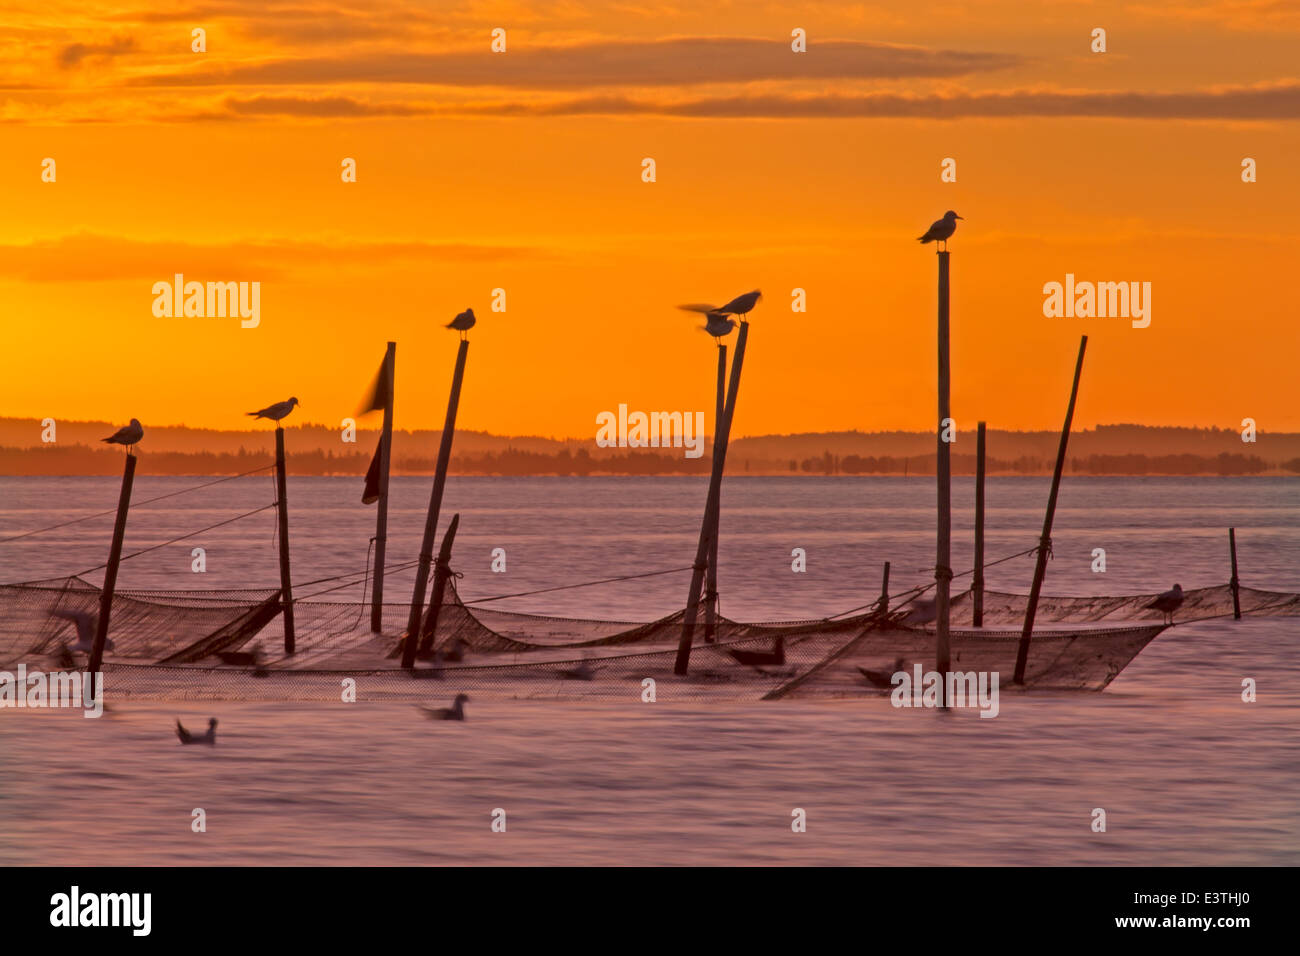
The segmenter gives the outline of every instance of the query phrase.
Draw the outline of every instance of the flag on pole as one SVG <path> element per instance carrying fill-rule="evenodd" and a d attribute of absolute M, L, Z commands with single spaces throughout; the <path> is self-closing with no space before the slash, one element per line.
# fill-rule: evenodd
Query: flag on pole
<path fill-rule="evenodd" d="M 388 384 L 388 377 L 386 373 L 386 362 L 382 361 L 378 372 L 359 409 L 357 414 L 365 414 L 372 411 L 384 410 L 388 406 L 390 399 Z"/>
<path fill-rule="evenodd" d="M 381 435 L 366 475 L 362 499 L 362 504 L 372 504 L 378 501 L 380 497 L 380 481 L 383 445 L 383 439 Z"/>
<path fill-rule="evenodd" d="M 381 364 L 373 382 L 358 411 L 359 415 L 388 408 L 391 401 L 389 390 L 389 377 L 387 373 L 387 358 Z M 377 502 L 380 498 L 383 440 L 382 433 L 366 475 L 362 499 L 362 504 L 371 504 Z"/>

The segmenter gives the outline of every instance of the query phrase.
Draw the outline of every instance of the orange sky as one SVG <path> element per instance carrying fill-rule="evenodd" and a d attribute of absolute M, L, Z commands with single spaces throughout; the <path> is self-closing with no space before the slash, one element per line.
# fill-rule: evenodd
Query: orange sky
<path fill-rule="evenodd" d="M 959 427 L 1059 428 L 1079 335 L 1091 336 L 1076 425 L 1118 422 L 1234 427 L 1250 416 L 1266 431 L 1300 431 L 1295 382 L 1300 330 L 1287 265 L 1300 222 L 1300 3 L 1227 0 L 1193 3 L 620 3 L 551 2 L 105 4 L 19 1 L 0 21 L 0 322 L 0 414 L 242 428 L 243 412 L 295 394 L 303 420 L 334 423 L 353 412 L 390 338 L 398 341 L 397 423 L 408 428 L 440 425 L 456 341 L 442 325 L 467 305 L 478 313 L 459 423 L 497 433 L 592 437 L 600 410 L 712 410 L 714 351 L 677 302 L 721 301 L 758 286 L 766 297 L 753 317 L 736 433 L 930 427 L 934 416 L 934 254 L 914 239 L 948 207 L 964 215 L 953 248 L 953 410 Z M 1153 283 L 1152 326 L 1138 331 L 1123 319 L 1045 319 L 1042 286 L 1065 276 Z M 262 325 L 243 330 L 236 319 L 154 318 L 151 285 L 178 272 L 196 280 L 260 280 Z M 1088 52 L 1093 27 L 1108 29 L 1108 53 Z M 958 183 L 939 182 L 941 158 L 957 159 Z M 808 30 L 808 53 L 789 52 L 792 28 Z M 339 181 L 343 157 L 358 159 L 358 183 Z M 1259 182 L 1240 182 L 1244 156 L 1258 160 Z M 492 28 L 507 29 L 507 53 L 489 52 Z M 792 288 L 807 289 L 808 313 L 790 312 Z M 194 26 L 207 28 L 207 53 L 189 51 Z M 491 289 L 506 288 L 508 312 L 490 312 Z M 57 160 L 57 183 L 40 182 L 42 158 Z M 641 182 L 641 158 L 656 159 L 658 182 Z"/>

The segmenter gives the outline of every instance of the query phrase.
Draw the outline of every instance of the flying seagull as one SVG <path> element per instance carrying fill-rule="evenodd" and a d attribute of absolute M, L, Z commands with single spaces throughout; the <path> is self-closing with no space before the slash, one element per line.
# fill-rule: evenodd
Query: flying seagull
<path fill-rule="evenodd" d="M 1168 616 L 1168 623 L 1173 624 L 1173 614 L 1184 602 L 1184 595 L 1180 585 L 1176 583 L 1173 588 L 1160 594 L 1151 602 L 1143 608 L 1157 610 Z"/>
<path fill-rule="evenodd" d="M 215 730 L 218 722 L 216 718 L 210 718 L 207 732 L 199 735 L 193 734 L 186 729 L 178 719 L 176 723 L 177 736 L 182 744 L 202 744 L 215 745 Z"/>
<path fill-rule="evenodd" d="M 266 418 L 278 422 L 292 412 L 294 407 L 300 404 L 296 397 L 292 397 L 285 401 L 275 403 L 255 412 L 248 412 L 247 415 L 257 418 Z"/>
<path fill-rule="evenodd" d="M 755 290 L 736 297 L 725 305 L 721 306 L 715 306 L 699 303 L 690 303 L 677 307 L 683 310 L 721 316 L 736 315 L 747 315 L 761 299 L 761 290 Z"/>
<path fill-rule="evenodd" d="M 465 721 L 465 715 L 462 705 L 470 699 L 467 694 L 457 695 L 451 708 L 437 708 L 421 707 L 422 712 L 431 719 L 440 720 L 452 720 Z"/>
<path fill-rule="evenodd" d="M 721 339 L 731 333 L 736 326 L 736 321 L 719 312 L 709 312 L 706 318 L 706 324 L 699 328 L 713 337 L 717 343 L 721 346 Z"/>
<path fill-rule="evenodd" d="M 75 622 L 78 640 L 68 649 L 75 652 L 81 652 L 89 654 L 93 648 L 97 618 L 88 611 L 55 609 L 50 612 L 52 616 Z M 105 650 L 112 651 L 116 648 L 111 639 L 105 638 Z"/>
<path fill-rule="evenodd" d="M 471 307 L 460 313 L 449 323 L 444 327 L 457 330 L 461 333 L 462 340 L 466 338 L 466 334 L 476 323 L 476 318 Z"/>
<path fill-rule="evenodd" d="M 111 436 L 100 440 L 103 442 L 121 444 L 128 447 L 128 451 L 142 439 L 144 432 L 141 424 L 137 419 L 132 418 L 129 425 L 120 429 Z"/>
<path fill-rule="evenodd" d="M 924 244 L 933 241 L 941 241 L 946 252 L 946 240 L 953 235 L 956 227 L 956 220 L 964 218 L 950 210 L 945 213 L 943 218 L 934 222 L 923 236 L 919 237 L 919 241 Z"/>

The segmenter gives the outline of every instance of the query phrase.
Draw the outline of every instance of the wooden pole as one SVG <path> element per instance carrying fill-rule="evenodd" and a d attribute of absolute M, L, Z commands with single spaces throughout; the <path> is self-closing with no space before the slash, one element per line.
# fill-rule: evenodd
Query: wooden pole
<path fill-rule="evenodd" d="M 985 480 L 986 464 L 986 423 L 982 421 L 978 423 L 977 442 L 975 525 L 975 555 L 972 585 L 973 609 L 973 627 L 983 627 L 984 571 Z"/>
<path fill-rule="evenodd" d="M 1027 658 L 1037 606 L 1045 573 L 1050 547 L 1050 538 L 1059 488 L 1063 470 L 1087 342 L 1087 335 L 1081 337 L 1071 393 L 1060 440 L 1043 528 L 1038 549 L 1037 560 L 1021 638 L 1019 643 L 1013 683 L 1023 684 Z"/>
<path fill-rule="evenodd" d="M 1230 585 L 1233 599 L 1234 619 L 1240 620 L 1241 616 L 1239 594 L 1238 566 L 1235 539 L 1235 528 L 1229 528 L 1229 536 L 1231 563 L 1231 572 Z"/>
<path fill-rule="evenodd" d="M 379 498 L 377 504 L 374 579 L 372 594 L 371 629 L 372 633 L 379 633 L 382 628 L 386 547 L 386 535 L 393 419 L 395 376 L 395 342 L 388 342 L 383 371 L 387 400 L 384 408 L 381 438 Z"/>
<path fill-rule="evenodd" d="M 950 444 L 942 437 L 950 414 L 949 252 L 939 251 L 938 302 L 938 414 L 936 479 L 937 497 L 937 531 L 935 571 L 936 591 L 936 670 L 941 680 L 939 706 L 946 706 L 947 675 L 950 665 L 950 583 L 953 575 L 950 564 L 951 536 L 951 512 L 950 503 L 951 481 Z"/>
<path fill-rule="evenodd" d="M 712 528 L 705 588 L 705 629 L 704 638 L 706 643 L 712 643 L 716 627 L 717 599 L 717 575 L 718 545 L 720 510 Z M 718 343 L 718 356 L 714 428 L 715 440 L 725 411 L 726 385 L 726 344 Z"/>
<path fill-rule="evenodd" d="M 710 529 L 716 527 L 720 505 L 720 489 L 731 424 L 734 416 L 749 326 L 747 321 L 741 320 L 737 345 L 731 368 L 729 385 L 721 426 L 715 436 L 710 484 L 693 571 L 674 670 L 675 675 L 685 676 L 688 672 L 694 629 L 698 612 L 699 600 L 709 553 Z"/>
<path fill-rule="evenodd" d="M 881 595 L 879 600 L 877 613 L 883 618 L 888 612 L 889 608 L 889 593 L 888 589 L 889 585 L 890 569 L 891 565 L 889 561 L 884 562 L 881 590 Z"/>
<path fill-rule="evenodd" d="M 284 649 L 286 654 L 293 654 L 295 650 L 294 608 L 291 588 L 287 504 L 287 474 L 283 427 L 276 425 L 276 474 L 280 576 L 281 580 L 281 603 L 284 633 Z"/>
<path fill-rule="evenodd" d="M 436 629 L 445 592 L 446 583 L 450 575 L 450 557 L 459 521 L 459 512 L 453 516 L 444 535 L 435 567 L 432 594 L 429 606 L 425 616 L 418 652 L 425 654 L 431 651 L 436 635 Z"/>
<path fill-rule="evenodd" d="M 110 553 L 101 594 L 100 606 L 95 635 L 87 666 L 86 680 L 90 682 L 92 700 L 98 696 L 98 675 L 100 670 L 109 627 L 117 574 L 119 569 L 125 529 L 137 460 L 129 451 L 125 462 L 113 535 L 110 548 Z"/>
<path fill-rule="evenodd" d="M 434 481 L 429 504 L 412 599 L 402 660 L 402 668 L 413 668 L 424 608 L 424 601 L 432 559 L 432 549 L 435 536 L 454 434 L 455 424 L 469 341 L 462 338 L 459 347 L 441 440 Z"/>

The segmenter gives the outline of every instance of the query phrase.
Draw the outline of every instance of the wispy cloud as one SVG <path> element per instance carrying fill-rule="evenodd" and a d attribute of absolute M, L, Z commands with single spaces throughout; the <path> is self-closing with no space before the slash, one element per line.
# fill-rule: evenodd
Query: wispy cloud
<path fill-rule="evenodd" d="M 533 247 L 450 244 L 398 241 L 343 242 L 273 239 L 207 243 L 161 240 L 144 240 L 90 233 L 82 233 L 24 243 L 0 245 L 0 277 L 35 282 L 108 281 L 166 278 L 175 272 L 225 280 L 270 279 L 291 272 L 325 267 L 334 270 L 350 266 L 373 267 L 418 262 L 469 263 L 550 256 L 548 252 Z"/>
<path fill-rule="evenodd" d="M 60 48 L 56 60 L 63 69 L 71 69 L 80 66 L 86 59 L 115 57 L 137 50 L 136 39 L 127 36 L 113 38 L 103 43 L 73 43 Z"/>
<path fill-rule="evenodd" d="M 821 41 L 810 54 L 792 54 L 788 41 L 753 38 L 684 37 L 657 40 L 605 41 L 556 46 L 512 46 L 508 55 L 494 55 L 486 49 L 425 53 L 373 53 L 357 56 L 298 58 L 229 67 L 201 66 L 195 69 L 133 77 L 127 82 L 136 86 L 293 85 L 353 82 L 419 84 L 458 87 L 515 87 L 533 89 L 565 89 L 616 86 L 678 86 L 691 84 L 809 79 L 831 80 L 951 77 L 1004 69 L 1021 64 L 1024 59 L 1012 54 L 934 49 L 859 41 Z"/>

